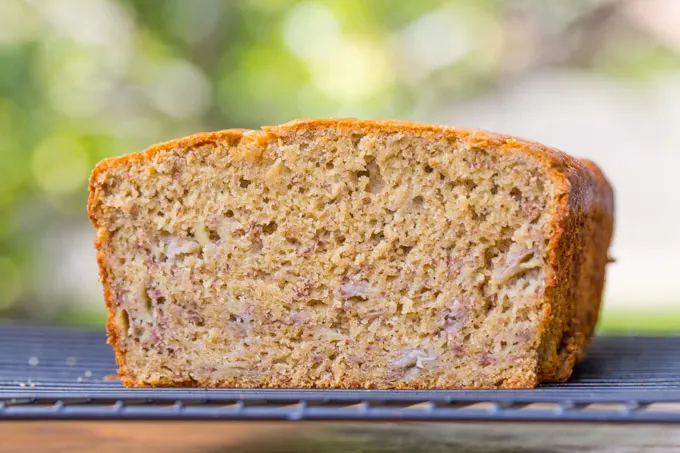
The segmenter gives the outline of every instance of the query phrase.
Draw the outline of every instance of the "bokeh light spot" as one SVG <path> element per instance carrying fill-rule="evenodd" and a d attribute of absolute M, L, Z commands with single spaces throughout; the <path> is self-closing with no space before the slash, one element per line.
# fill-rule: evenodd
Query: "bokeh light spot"
<path fill-rule="evenodd" d="M 210 82 L 200 69 L 186 61 L 174 60 L 161 65 L 156 69 L 153 81 L 148 87 L 150 98 L 154 106 L 168 116 L 175 118 L 183 118 L 194 117 L 202 114 L 209 108 L 211 100 L 211 89 Z"/>
<path fill-rule="evenodd" d="M 198 1 L 176 0 L 166 0 L 163 4 L 169 26 L 173 34 L 190 43 L 196 43 L 207 37 L 211 33 L 215 30 L 221 18 L 223 8 L 227 4 L 221 0 L 202 0 Z"/>
<path fill-rule="evenodd" d="M 92 58 L 82 54 L 73 54 L 52 70 L 48 77 L 47 90 L 50 101 L 55 109 L 69 116 L 82 117 L 95 114 L 103 109 L 110 94 L 114 87 L 114 82 L 104 70 L 105 68 Z"/>
<path fill-rule="evenodd" d="M 14 45 L 28 41 L 35 37 L 39 22 L 34 10 L 26 1 L 20 0 L 2 0 L 0 3 L 0 47 L 5 46 Z"/>
<path fill-rule="evenodd" d="M 471 48 L 471 35 L 466 26 L 465 19 L 449 8 L 435 11 L 426 13 L 407 26 L 401 33 L 401 43 L 404 52 L 410 60 L 417 64 L 425 71 L 429 71 L 445 67 L 453 63 L 467 54 Z"/>
<path fill-rule="evenodd" d="M 325 5 L 313 2 L 305 2 L 295 6 L 286 17 L 284 29 L 284 40 L 287 47 L 297 56 L 303 59 L 316 61 L 333 57 L 331 53 L 340 45 L 341 40 L 338 22 L 332 11 Z"/>
<path fill-rule="evenodd" d="M 376 44 L 366 41 L 344 42 L 330 58 L 311 64 L 312 78 L 317 87 L 329 97 L 344 102 L 362 102 L 377 94 L 381 90 L 389 88 L 392 82 L 392 75 L 385 56 L 385 52 Z"/>
<path fill-rule="evenodd" d="M 38 145 L 33 153 L 32 166 L 34 177 L 38 185 L 50 196 L 63 196 L 71 194 L 84 186 L 87 179 L 90 164 L 85 149 L 76 140 L 63 136 L 52 136 Z"/>

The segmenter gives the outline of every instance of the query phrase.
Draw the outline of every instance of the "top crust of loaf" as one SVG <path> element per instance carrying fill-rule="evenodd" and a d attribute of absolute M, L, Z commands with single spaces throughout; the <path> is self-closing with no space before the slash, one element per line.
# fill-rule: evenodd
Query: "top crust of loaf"
<path fill-rule="evenodd" d="M 575 362 L 581 359 L 597 322 L 607 260 L 607 252 L 613 232 L 614 195 L 611 187 L 598 167 L 590 161 L 576 159 L 560 151 L 535 142 L 505 135 L 458 127 L 385 120 L 329 119 L 294 120 L 282 125 L 255 130 L 233 129 L 193 135 L 153 146 L 142 152 L 104 160 L 95 167 L 90 178 L 90 194 L 88 202 L 88 215 L 95 228 L 105 228 L 101 211 L 102 188 L 108 169 L 124 168 L 135 162 L 162 159 L 162 151 L 174 149 L 189 149 L 207 144 L 227 144 L 235 148 L 236 157 L 251 161 L 259 160 L 267 144 L 286 136 L 307 134 L 310 130 L 332 129 L 350 134 L 375 132 L 390 133 L 408 133 L 456 140 L 471 148 L 491 149 L 504 153 L 516 153 L 531 156 L 543 165 L 558 190 L 558 206 L 551 225 L 552 234 L 548 249 L 549 270 L 546 283 L 543 324 L 539 328 L 542 338 L 539 356 L 538 382 L 567 380 Z M 104 285 L 104 294 L 109 313 L 107 327 L 109 343 L 113 345 L 119 367 L 124 365 L 125 357 L 120 349 L 111 309 L 114 303 L 101 250 L 102 231 L 96 241 L 101 279 Z M 137 385 L 133 380 L 123 376 L 126 385 Z"/>
<path fill-rule="evenodd" d="M 589 171 L 585 161 L 574 158 L 561 151 L 536 142 L 504 134 L 495 133 L 457 126 L 439 125 L 391 120 L 364 120 L 348 118 L 344 119 L 299 119 L 277 126 L 264 126 L 261 130 L 231 129 L 213 132 L 204 132 L 154 145 L 141 152 L 105 159 L 96 166 L 91 175 L 90 182 L 90 199 L 88 203 L 88 212 L 95 227 L 96 218 L 92 211 L 93 185 L 99 176 L 108 169 L 116 166 L 121 167 L 138 160 L 148 160 L 161 151 L 180 148 L 189 149 L 204 144 L 222 141 L 245 148 L 262 146 L 270 140 L 289 135 L 301 134 L 310 129 L 332 128 L 349 133 L 369 133 L 374 131 L 429 134 L 433 136 L 442 135 L 464 141 L 471 147 L 500 149 L 504 152 L 519 152 L 536 157 L 555 173 L 562 174 L 573 173 L 585 175 L 591 173 L 591 178 L 603 178 L 602 173 L 595 166 L 596 172 Z M 605 196 L 602 200 L 592 200 L 592 204 L 599 204 L 613 212 L 613 198 Z M 587 184 L 585 179 L 576 183 Z"/>

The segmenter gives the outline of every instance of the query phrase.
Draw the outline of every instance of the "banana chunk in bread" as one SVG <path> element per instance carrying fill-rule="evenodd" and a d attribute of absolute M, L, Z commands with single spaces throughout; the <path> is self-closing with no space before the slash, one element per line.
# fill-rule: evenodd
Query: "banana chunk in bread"
<path fill-rule="evenodd" d="M 96 247 L 109 318 L 107 330 L 125 386 L 437 389 L 470 388 L 531 388 L 543 381 L 565 381 L 584 352 L 598 318 L 613 223 L 613 192 L 600 171 L 592 162 L 575 159 L 557 150 L 517 138 L 460 128 L 399 122 L 344 120 L 302 120 L 258 131 L 236 130 L 199 134 L 152 147 L 144 152 L 105 160 L 94 169 L 90 183 L 89 216 L 98 233 Z"/>

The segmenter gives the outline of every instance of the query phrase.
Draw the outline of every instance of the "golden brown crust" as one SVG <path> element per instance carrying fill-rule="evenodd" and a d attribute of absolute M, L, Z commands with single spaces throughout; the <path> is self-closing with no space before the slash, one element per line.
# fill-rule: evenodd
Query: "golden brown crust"
<path fill-rule="evenodd" d="M 552 239 L 549 248 L 551 268 L 546 291 L 546 305 L 550 311 L 550 322 L 546 324 L 539 365 L 539 381 L 564 381 L 570 377 L 575 363 L 582 359 L 597 322 L 607 262 L 607 252 L 613 232 L 613 191 L 599 168 L 588 160 L 573 160 L 553 174 L 561 180 L 562 192 L 558 210 L 554 219 Z"/>
<path fill-rule="evenodd" d="M 336 128 L 350 133 L 383 132 L 415 132 L 464 142 L 470 147 L 491 148 L 510 153 L 520 153 L 531 156 L 542 163 L 559 188 L 560 196 L 552 227 L 553 232 L 548 251 L 550 267 L 543 305 L 542 339 L 538 367 L 535 378 L 518 375 L 516 379 L 504 382 L 504 388 L 529 388 L 541 382 L 566 380 L 571 374 L 574 363 L 582 357 L 596 324 L 601 299 L 607 255 L 613 228 L 613 193 L 611 187 L 595 164 L 589 161 L 580 161 L 561 152 L 538 143 L 509 136 L 464 128 L 386 120 L 324 119 L 295 121 L 274 127 L 263 127 L 261 131 L 234 129 L 209 133 L 201 133 L 153 146 L 143 152 L 104 160 L 97 165 L 90 178 L 90 196 L 88 202 L 88 214 L 92 223 L 99 231 L 95 245 L 98 251 L 98 260 L 106 304 L 109 314 L 107 325 L 108 341 L 113 347 L 123 385 L 132 387 L 145 385 L 128 373 L 125 362 L 125 354 L 119 341 L 114 323 L 114 300 L 104 261 L 103 248 L 107 233 L 100 226 L 99 202 L 103 188 L 102 177 L 109 168 L 121 168 L 134 161 L 161 158 L 164 151 L 180 148 L 187 149 L 209 143 L 225 143 L 246 149 L 259 148 L 261 154 L 267 142 L 292 134 L 303 134 L 313 128 Z M 190 381 L 180 383 L 158 381 L 152 386 L 204 386 L 202 382 Z M 366 385 L 361 382 L 343 382 L 333 387 L 360 388 Z M 239 387 L 243 384 L 232 380 L 218 383 L 217 387 Z M 409 388 L 419 388 L 417 384 L 409 384 Z M 253 152 L 245 152 L 246 158 Z"/>

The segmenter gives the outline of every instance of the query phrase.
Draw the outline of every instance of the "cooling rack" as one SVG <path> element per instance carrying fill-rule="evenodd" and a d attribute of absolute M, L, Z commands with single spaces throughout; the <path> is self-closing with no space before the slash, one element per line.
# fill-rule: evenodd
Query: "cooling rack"
<path fill-rule="evenodd" d="M 680 337 L 639 337 L 605 336 L 595 339 L 584 362 L 578 366 L 572 379 L 568 383 L 545 385 L 533 390 L 433 391 L 325 390 L 166 389 L 124 389 L 115 377 L 115 365 L 110 347 L 106 345 L 103 332 L 36 326 L 0 325 L 0 419 L 108 419 L 167 420 L 171 419 L 296 420 L 542 421 L 659 422 L 680 422 Z"/>

